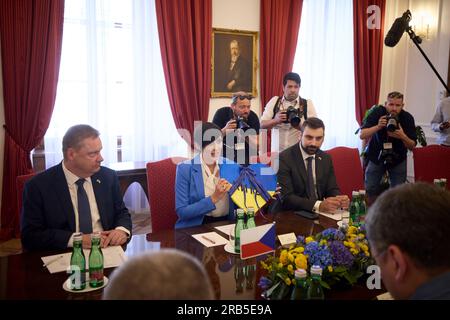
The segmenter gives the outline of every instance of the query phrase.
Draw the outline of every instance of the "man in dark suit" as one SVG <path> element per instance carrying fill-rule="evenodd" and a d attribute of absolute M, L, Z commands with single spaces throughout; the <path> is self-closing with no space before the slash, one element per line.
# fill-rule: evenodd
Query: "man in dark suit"
<path fill-rule="evenodd" d="M 237 40 L 232 40 L 230 43 L 230 59 L 226 66 L 226 81 L 224 91 L 234 92 L 239 91 L 251 92 L 252 90 L 251 75 L 252 77 L 250 62 L 241 55 L 241 51 L 239 43 Z"/>
<path fill-rule="evenodd" d="M 118 179 L 116 174 L 113 170 L 100 166 L 103 159 L 100 153 L 102 146 L 98 131 L 87 125 L 77 125 L 69 128 L 63 139 L 63 148 L 64 160 L 59 164 L 39 174 L 33 178 L 24 186 L 21 231 L 23 247 L 27 250 L 41 250 L 62 249 L 73 246 L 73 233 L 83 232 L 83 247 L 90 247 L 90 233 L 98 231 L 102 233 L 101 246 L 105 247 L 109 245 L 123 245 L 131 236 L 132 224 L 130 214 L 125 206 L 120 192 Z"/>
<path fill-rule="evenodd" d="M 291 146 L 280 154 L 280 161 L 278 173 L 278 181 L 280 185 L 283 205 L 284 210 L 304 210 L 314 212 L 318 211 L 331 213 L 340 208 L 348 208 L 349 198 L 345 195 L 339 195 L 340 191 L 337 185 L 332 162 L 331 157 L 320 149 L 324 139 L 324 123 L 318 118 L 312 117 L 305 120 L 301 126 L 301 132 L 300 143 Z"/>

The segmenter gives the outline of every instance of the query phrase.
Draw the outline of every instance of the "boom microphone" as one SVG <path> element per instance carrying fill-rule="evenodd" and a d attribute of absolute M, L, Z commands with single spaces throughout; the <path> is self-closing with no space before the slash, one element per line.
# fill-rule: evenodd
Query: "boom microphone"
<path fill-rule="evenodd" d="M 409 23 L 411 19 L 411 12 L 408 10 L 403 13 L 402 17 L 396 19 L 393 24 L 386 36 L 384 42 L 386 46 L 393 47 L 399 42 L 403 34 L 409 27 Z"/>

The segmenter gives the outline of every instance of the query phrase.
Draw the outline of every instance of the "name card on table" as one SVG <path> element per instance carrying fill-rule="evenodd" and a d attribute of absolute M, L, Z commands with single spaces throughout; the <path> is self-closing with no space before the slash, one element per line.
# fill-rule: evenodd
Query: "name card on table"
<path fill-rule="evenodd" d="M 280 242 L 283 247 L 288 246 L 297 242 L 297 239 L 295 233 L 291 232 L 293 233 L 284 234 L 282 235 L 278 235 L 278 238 Z"/>
<path fill-rule="evenodd" d="M 54 255 L 41 257 L 41 259 L 45 268 L 46 266 L 50 273 L 64 272 L 67 271 L 70 266 L 70 259 L 72 252 L 67 253 Z M 108 268 L 120 266 L 124 262 L 128 259 L 127 258 L 121 246 L 110 246 L 102 249 L 104 260 L 104 268 Z M 89 258 L 90 249 L 83 249 L 86 260 L 86 270 L 88 270 L 89 264 Z"/>

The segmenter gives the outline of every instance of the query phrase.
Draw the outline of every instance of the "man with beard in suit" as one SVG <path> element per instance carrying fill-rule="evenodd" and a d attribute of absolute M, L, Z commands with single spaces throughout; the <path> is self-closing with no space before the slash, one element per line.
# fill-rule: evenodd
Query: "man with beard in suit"
<path fill-rule="evenodd" d="M 325 129 L 324 124 L 320 119 L 312 117 L 305 120 L 301 126 L 301 133 L 300 142 L 288 148 L 280 154 L 280 163 L 277 175 L 281 190 L 283 208 L 286 210 L 300 210 L 312 212 L 325 212 L 332 213 L 341 208 L 348 208 L 349 200 L 346 195 L 339 195 L 340 191 L 337 185 L 332 162 L 331 157 L 320 149 L 324 139 L 324 133 Z"/>

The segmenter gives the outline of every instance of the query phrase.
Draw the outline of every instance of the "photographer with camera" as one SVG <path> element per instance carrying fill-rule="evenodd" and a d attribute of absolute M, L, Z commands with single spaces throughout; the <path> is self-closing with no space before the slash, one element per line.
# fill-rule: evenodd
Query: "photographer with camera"
<path fill-rule="evenodd" d="M 302 99 L 299 95 L 301 81 L 300 77 L 297 73 L 289 72 L 283 77 L 283 97 L 275 96 L 266 104 L 265 109 L 261 117 L 261 128 L 266 129 L 272 129 L 271 134 L 271 151 L 280 152 L 299 142 L 300 138 L 300 124 L 309 117 L 316 117 L 316 111 L 311 100 Z"/>
<path fill-rule="evenodd" d="M 414 118 L 411 114 L 404 110 L 403 94 L 396 92 L 390 92 L 384 106 L 377 106 L 369 115 L 363 124 L 361 129 L 360 138 L 365 139 L 371 138 L 367 148 L 367 152 L 368 162 L 365 174 L 365 186 L 370 202 L 377 196 L 381 193 L 380 184 L 384 175 L 387 171 L 389 175 L 389 182 L 391 187 L 401 184 L 406 182 L 407 168 L 406 163 L 407 151 L 412 149 L 416 146 L 417 140 Z"/>
<path fill-rule="evenodd" d="M 248 165 L 250 157 L 258 155 L 258 137 L 260 126 L 258 116 L 251 109 L 251 102 L 252 96 L 242 91 L 233 94 L 230 107 L 223 107 L 217 110 L 213 118 L 212 122 L 221 128 L 223 136 L 223 156 L 239 164 Z"/>

